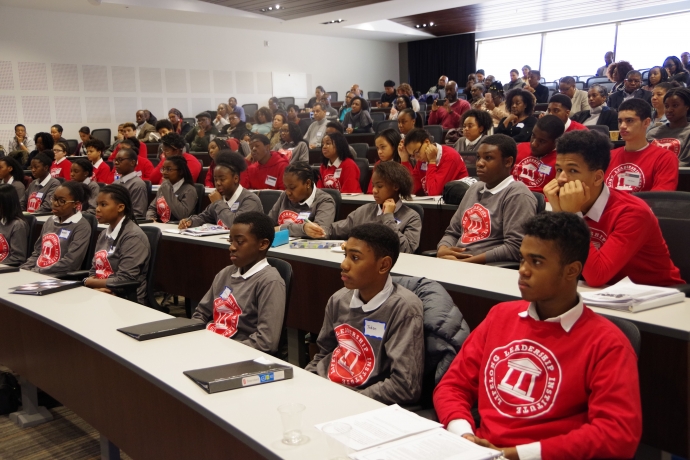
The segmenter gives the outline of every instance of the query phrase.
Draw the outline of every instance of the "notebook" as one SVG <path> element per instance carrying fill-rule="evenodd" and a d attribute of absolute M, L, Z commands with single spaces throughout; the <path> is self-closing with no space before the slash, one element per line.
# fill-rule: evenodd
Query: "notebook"
<path fill-rule="evenodd" d="M 184 371 L 184 374 L 205 390 L 209 394 L 288 379 L 293 378 L 293 370 L 290 366 L 274 363 L 264 358 L 258 358 L 254 360 L 244 361 L 226 365 L 188 371 Z"/>
<path fill-rule="evenodd" d="M 178 229 L 166 229 L 162 231 L 169 233 L 174 233 L 183 235 L 199 237 L 217 235 L 222 234 L 226 234 L 230 231 L 228 229 L 222 226 L 210 224 L 205 224 L 198 227 L 192 227 L 185 229 L 180 230 Z"/>
<path fill-rule="evenodd" d="M 290 242 L 290 249 L 329 249 L 335 247 L 339 247 L 345 242 L 342 240 L 319 240 L 300 239 Z"/>
<path fill-rule="evenodd" d="M 582 292 L 581 295 L 584 303 L 588 306 L 599 307 L 636 313 L 637 312 L 682 302 L 685 300 L 685 294 L 673 288 L 669 288 L 635 284 L 627 277 L 617 283 L 602 290 L 590 292 Z"/>
<path fill-rule="evenodd" d="M 117 330 L 139 341 L 143 341 L 163 337 L 175 335 L 205 329 L 205 323 L 197 319 L 178 318 L 169 319 L 146 323 L 136 325 L 118 329 Z"/>
<path fill-rule="evenodd" d="M 39 296 L 46 295 L 82 286 L 81 281 L 71 281 L 55 279 L 49 279 L 42 281 L 23 285 L 10 288 L 12 294 L 38 295 Z"/>

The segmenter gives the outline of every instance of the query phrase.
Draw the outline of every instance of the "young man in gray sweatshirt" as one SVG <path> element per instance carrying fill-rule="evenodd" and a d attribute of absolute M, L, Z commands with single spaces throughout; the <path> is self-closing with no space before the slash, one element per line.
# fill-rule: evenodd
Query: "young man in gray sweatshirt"
<path fill-rule="evenodd" d="M 537 200 L 525 184 L 514 180 L 511 171 L 517 155 L 517 147 L 515 141 L 506 135 L 496 134 L 485 138 L 479 148 L 476 166 L 479 180 L 468 189 L 437 248 L 437 257 L 452 260 L 482 264 L 494 262 L 519 261 L 520 255 L 519 250 L 523 236 L 523 224 L 536 214 Z"/>
<path fill-rule="evenodd" d="M 277 270 L 268 264 L 266 255 L 274 239 L 274 226 L 270 218 L 261 212 L 247 212 L 236 216 L 230 230 L 230 259 L 232 263 L 217 274 L 210 288 L 198 305 L 192 317 L 207 322 L 207 330 L 240 342 L 248 346 L 274 355 L 278 349 L 285 311 L 286 289 L 285 283 Z"/>
<path fill-rule="evenodd" d="M 386 404 L 414 404 L 421 395 L 424 353 L 423 309 L 421 300 L 412 292 L 392 281 L 390 272 L 399 255 L 399 238 L 392 229 L 381 224 L 364 224 L 353 229 L 345 245 L 345 258 L 341 265 L 344 288 L 338 291 L 330 298 L 326 307 L 324 322 L 317 340 L 319 351 L 305 369 L 339 384 L 350 387 L 364 395 Z"/>

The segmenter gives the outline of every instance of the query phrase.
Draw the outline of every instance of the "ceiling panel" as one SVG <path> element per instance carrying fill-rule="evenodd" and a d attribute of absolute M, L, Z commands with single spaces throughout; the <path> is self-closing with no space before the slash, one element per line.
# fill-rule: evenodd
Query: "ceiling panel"
<path fill-rule="evenodd" d="M 650 6 L 676 3 L 677 0 L 618 0 L 539 0 L 516 2 L 512 0 L 489 0 L 477 4 L 390 19 L 400 24 L 414 28 L 419 25 L 434 23 L 434 26 L 420 29 L 436 36 L 441 36 L 464 33 L 490 31 L 554 21 L 565 20 L 595 15 L 601 15 Z"/>
<path fill-rule="evenodd" d="M 208 3 L 223 6 L 285 20 L 289 20 L 326 13 L 385 2 L 390 0 L 200 0 Z M 271 6 L 273 10 L 262 12 L 261 9 L 268 9 Z M 275 8 L 276 4 L 281 7 L 276 10 Z"/>

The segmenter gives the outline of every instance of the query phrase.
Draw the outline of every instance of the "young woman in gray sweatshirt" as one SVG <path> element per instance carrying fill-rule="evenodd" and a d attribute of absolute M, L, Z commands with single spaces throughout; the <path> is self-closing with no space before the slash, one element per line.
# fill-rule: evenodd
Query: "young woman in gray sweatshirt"
<path fill-rule="evenodd" d="M 25 262 L 27 257 L 27 251 L 29 227 L 23 217 L 19 199 L 12 185 L 8 184 L 0 185 L 0 263 L 4 264 L 17 265 Z"/>

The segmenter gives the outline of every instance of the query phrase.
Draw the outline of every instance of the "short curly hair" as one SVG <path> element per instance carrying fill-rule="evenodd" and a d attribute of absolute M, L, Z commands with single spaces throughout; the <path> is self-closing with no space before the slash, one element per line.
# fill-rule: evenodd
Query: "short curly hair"
<path fill-rule="evenodd" d="M 257 123 L 259 123 L 258 118 L 259 115 L 263 115 L 266 121 L 263 123 L 267 123 L 270 122 L 273 118 L 273 114 L 271 110 L 267 107 L 261 107 L 255 112 L 254 119 Z"/>
<path fill-rule="evenodd" d="M 466 119 L 470 117 L 474 117 L 478 125 L 483 128 L 482 133 L 486 135 L 490 132 L 493 127 L 493 121 L 490 114 L 484 110 L 472 109 L 462 114 L 461 125 L 462 127 Z"/>
<path fill-rule="evenodd" d="M 234 218 L 233 225 L 241 224 L 250 226 L 250 231 L 258 240 L 269 239 L 269 247 L 271 243 L 272 245 L 275 235 L 274 223 L 265 213 L 254 211 L 240 213 Z"/>
<path fill-rule="evenodd" d="M 575 214 L 564 212 L 548 212 L 538 214 L 527 221 L 523 226 L 524 236 L 531 236 L 543 241 L 553 241 L 560 252 L 560 262 L 562 266 L 578 261 L 584 266 L 589 253 L 590 231 L 584 220 Z"/>
<path fill-rule="evenodd" d="M 595 131 L 585 130 L 580 131 L 573 131 L 565 134 L 557 140 L 556 149 L 557 154 L 577 154 L 582 156 L 590 171 L 594 171 L 601 170 L 606 171 L 610 162 L 610 154 L 611 144 L 609 139 Z"/>
<path fill-rule="evenodd" d="M 535 105 L 536 103 L 536 99 L 532 93 L 521 88 L 517 88 L 508 92 L 506 96 L 506 110 L 510 110 L 512 103 L 513 98 L 517 97 L 521 97 L 525 106 L 525 114 L 529 116 L 533 114 Z"/>
<path fill-rule="evenodd" d="M 349 237 L 364 241 L 372 250 L 376 258 L 380 259 L 384 257 L 391 257 L 393 265 L 396 263 L 400 252 L 400 241 L 396 233 L 390 228 L 382 224 L 374 223 L 368 223 L 354 227 L 351 231 Z"/>
<path fill-rule="evenodd" d="M 376 174 L 382 181 L 391 186 L 398 188 L 398 192 L 401 198 L 410 201 L 413 188 L 413 179 L 411 174 L 408 169 L 401 164 L 394 161 L 387 161 L 385 162 L 381 162 L 374 167 L 373 174 Z"/>

